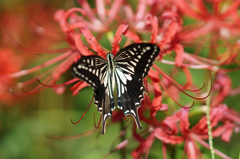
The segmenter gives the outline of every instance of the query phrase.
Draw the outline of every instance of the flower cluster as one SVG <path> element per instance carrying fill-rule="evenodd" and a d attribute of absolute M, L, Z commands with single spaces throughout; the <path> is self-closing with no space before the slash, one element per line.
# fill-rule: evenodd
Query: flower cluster
<path fill-rule="evenodd" d="M 71 89 L 74 95 L 77 95 L 80 90 L 88 85 L 87 83 L 73 79 L 65 83 L 59 85 L 55 85 L 61 77 L 71 66 L 76 61 L 83 55 L 86 56 L 96 54 L 105 58 L 107 53 L 101 49 L 107 50 L 111 47 L 102 46 L 108 42 L 112 47 L 111 52 L 115 54 L 123 47 L 133 43 L 137 43 L 146 42 L 156 44 L 161 50 L 160 54 L 150 70 L 148 74 L 148 79 L 143 79 L 147 92 L 138 111 L 141 122 L 144 123 L 144 130 L 138 132 L 134 123 L 131 130 L 133 138 L 139 143 L 138 147 L 132 151 L 133 158 L 148 157 L 152 145 L 155 140 L 162 142 L 162 150 L 163 158 L 167 158 L 167 151 L 168 145 L 175 145 L 184 144 L 183 155 L 190 159 L 199 158 L 202 154 L 198 144 L 208 149 L 212 149 L 215 153 L 223 158 L 231 158 L 214 148 L 205 141 L 210 137 L 219 137 L 226 142 L 230 142 L 231 133 L 239 131 L 240 121 L 240 115 L 228 105 L 224 103 L 226 97 L 240 94 L 239 86 L 233 90 L 231 79 L 229 72 L 238 70 L 240 42 L 238 40 L 240 33 L 240 16 L 237 10 L 240 4 L 240 0 L 232 1 L 220 1 L 180 0 L 176 1 L 170 0 L 163 1 L 159 0 L 142 0 L 136 1 L 137 5 L 134 6 L 124 0 L 106 1 L 100 0 L 96 1 L 94 10 L 86 0 L 79 0 L 80 9 L 77 7 L 66 10 L 59 10 L 55 13 L 54 18 L 58 22 L 67 42 L 70 47 L 62 54 L 38 66 L 11 74 L 6 78 L 17 78 L 34 72 L 57 63 L 57 64 L 46 72 L 38 76 L 39 85 L 26 94 L 36 93 L 47 87 L 53 87 L 57 93 L 63 93 L 65 89 L 65 85 L 77 82 Z M 114 111 L 112 119 L 112 123 L 116 123 L 125 118 L 120 111 Z M 200 71 L 205 70 L 206 76 L 202 75 L 202 79 L 195 82 L 194 71 Z M 119 144 L 115 150 L 122 149 L 129 144 L 126 140 Z M 190 119 L 197 118 L 198 122 L 190 126 Z M 34 79 L 22 83 L 21 87 L 32 83 Z M 179 84 L 177 78 L 184 78 L 186 82 Z M 208 109 L 210 105 L 209 120 L 205 114 Z M 162 65 L 167 66 L 169 74 L 163 69 Z M 210 89 L 205 89 L 207 84 Z M 186 98 L 186 103 L 181 102 Z M 179 107 L 174 107 L 176 102 Z M 163 115 L 159 120 L 159 114 Z M 205 3 L 211 8 L 207 8 Z M 212 77 L 208 75 L 212 73 Z M 208 100 L 210 104 L 206 104 Z M 171 99 L 169 103 L 169 96 Z"/>
<path fill-rule="evenodd" d="M 16 8 L 4 8 L 0 17 L 0 34 L 1 38 L 0 43 L 1 46 L 0 51 L 0 59 L 1 63 L 0 76 L 0 87 L 1 97 L 0 103 L 11 103 L 16 99 L 13 94 L 8 91 L 16 88 L 14 87 L 20 88 L 34 82 L 28 81 L 14 85 L 17 82 L 16 77 L 20 77 L 31 72 L 27 71 L 20 71 L 23 67 L 25 65 L 29 63 L 29 61 L 35 60 L 38 56 L 39 52 L 44 52 L 51 53 L 51 50 L 48 51 L 44 48 L 52 46 L 53 42 L 58 40 L 62 37 L 57 31 L 53 31 L 57 26 L 53 19 L 54 18 L 50 18 L 56 9 L 53 7 L 48 6 L 35 2 L 30 2 L 21 4 Z M 35 10 L 39 12 L 32 13 L 32 10 Z M 7 74 L 12 74 L 8 77 Z M 17 73 L 14 76 L 13 73 Z M 54 54 L 56 51 L 54 49 Z"/>

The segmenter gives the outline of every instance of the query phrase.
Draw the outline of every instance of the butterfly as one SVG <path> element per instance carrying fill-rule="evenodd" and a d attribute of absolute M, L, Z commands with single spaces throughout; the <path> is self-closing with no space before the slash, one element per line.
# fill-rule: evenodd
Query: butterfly
<path fill-rule="evenodd" d="M 131 115 L 135 120 L 138 130 L 142 128 L 139 118 L 137 110 L 141 105 L 141 101 L 143 97 L 145 89 L 142 80 L 146 77 L 151 66 L 155 59 L 158 55 L 160 51 L 159 47 L 153 44 L 149 43 L 136 43 L 123 48 L 114 56 L 111 52 L 106 55 L 106 61 L 103 57 L 95 55 L 87 56 L 82 56 L 77 62 L 73 64 L 72 68 L 72 72 L 75 78 L 78 78 L 88 83 L 94 90 L 95 104 L 98 110 L 102 115 L 102 134 L 104 134 L 106 129 L 106 122 L 107 118 L 111 118 L 112 112 L 115 108 L 116 104 L 120 110 L 121 109 L 124 115 Z M 114 95 L 114 89 L 118 90 L 117 91 L 116 96 L 116 101 Z"/>

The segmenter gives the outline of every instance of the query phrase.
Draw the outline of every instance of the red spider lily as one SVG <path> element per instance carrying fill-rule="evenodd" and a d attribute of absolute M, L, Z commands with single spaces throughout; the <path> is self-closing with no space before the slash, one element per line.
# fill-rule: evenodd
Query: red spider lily
<path fill-rule="evenodd" d="M 33 53 L 45 52 L 48 53 L 57 52 L 61 50 L 51 50 L 47 51 L 46 47 L 48 47 L 55 41 L 59 40 L 61 36 L 57 30 L 56 32 L 56 24 L 53 23 L 53 19 L 48 15 L 50 14 L 52 15 L 55 9 L 51 7 L 46 7 L 39 3 L 33 2 L 32 3 L 28 3 L 16 9 L 12 10 L 6 10 L 1 16 L 1 30 L 2 35 L 1 44 L 9 46 L 14 46 L 14 50 L 18 53 L 22 52 Z M 48 62 L 40 66 L 27 70 L 21 70 L 23 71 L 16 70 L 8 73 L 12 73 L 13 74 L 5 76 L 8 78 L 12 78 L 7 82 L 14 82 L 13 78 L 23 77 L 21 76 L 27 75 L 44 67 L 44 65 L 48 66 L 61 59 L 61 56 Z M 14 87 L 21 88 L 25 87 L 31 84 L 36 82 L 35 78 L 24 82 L 21 82 L 14 86 L 12 86 L 14 91 L 15 91 Z M 22 54 L 21 57 L 25 56 L 19 62 L 25 63 L 30 61 L 39 56 L 27 56 L 24 54 Z M 23 95 L 31 94 L 37 92 L 40 87 L 38 86 L 33 91 L 27 92 Z M 21 44 L 23 43 L 31 46 L 27 48 Z M 16 61 L 13 65 L 19 65 Z M 48 73 L 50 72 L 45 72 L 45 77 Z M 30 12 L 35 9 L 34 13 Z M 2 75 L 1 73 L 1 78 L 3 78 Z M 39 76 L 44 76 L 44 74 Z"/>
<path fill-rule="evenodd" d="M 92 31 L 96 32 L 98 36 L 96 37 L 98 41 L 102 36 L 104 32 L 104 35 L 107 31 L 113 28 L 117 28 L 120 24 L 118 23 L 113 26 L 112 27 L 113 21 L 119 20 L 119 18 L 117 14 L 121 5 L 123 1 L 121 0 L 116 0 L 113 4 L 109 6 L 110 8 L 109 10 L 105 7 L 109 5 L 108 4 L 101 0 L 100 1 L 96 1 L 96 9 L 91 9 L 90 5 L 89 4 L 86 0 L 79 0 L 78 2 L 82 8 L 73 8 L 66 11 L 62 10 L 58 10 L 55 14 L 55 18 L 60 24 L 62 30 L 65 34 L 67 38 L 68 43 L 72 46 L 74 46 L 77 42 L 76 46 L 79 47 L 79 45 L 83 45 L 79 39 L 79 35 L 74 34 L 74 30 L 79 29 L 79 28 L 84 29 L 85 27 Z M 90 43 L 91 47 L 95 47 L 97 46 L 92 43 Z M 84 54 L 87 55 L 83 50 L 79 50 Z M 81 13 L 81 15 L 77 15 L 76 12 Z M 93 42 L 96 42 L 96 40 L 92 38 Z M 83 34 L 85 37 L 84 31 L 81 31 Z"/>
<path fill-rule="evenodd" d="M 20 70 L 22 66 L 22 61 L 21 57 L 17 57 L 12 49 L 8 48 L 1 48 L 0 51 L 0 64 L 1 62 L 0 69 L 0 76 L 1 76 L 15 72 Z M 10 94 L 9 89 L 10 88 L 9 85 L 12 81 L 13 83 L 13 79 L 7 79 L 0 77 L 0 101 L 7 104 L 8 103 L 10 103 L 14 99 L 12 95 Z"/>
<path fill-rule="evenodd" d="M 2 33 L 1 44 L 13 47 L 17 46 L 24 50 L 17 49 L 19 51 L 36 52 L 39 50 L 47 50 L 45 48 L 51 46 L 53 41 L 55 42 L 61 38 L 60 32 L 54 31 L 57 26 L 53 21 L 52 15 L 55 10 L 54 8 L 49 6 L 45 6 L 40 3 L 35 2 L 31 2 L 18 7 L 13 9 L 4 9 L 1 15 L 1 35 Z M 28 49 L 23 47 L 21 44 L 26 44 L 28 47 Z M 32 10 L 36 10 L 33 14 Z"/>
<path fill-rule="evenodd" d="M 209 148 L 209 145 L 203 140 L 208 139 L 208 135 L 207 120 L 204 116 L 196 125 L 189 129 L 190 123 L 189 124 L 188 110 L 182 109 L 172 116 L 170 116 L 163 120 L 161 125 L 157 127 L 151 128 L 149 129 L 150 135 L 144 140 L 140 135 L 136 133 L 135 128 L 134 129 L 134 136 L 136 140 L 140 142 L 140 146 L 131 153 L 134 158 L 138 158 L 145 153 L 145 157 L 147 157 L 153 142 L 155 138 L 159 139 L 164 143 L 175 145 L 180 143 L 185 142 L 185 150 L 187 153 L 187 157 L 192 159 L 197 158 L 197 156 L 201 155 L 201 152 L 197 146 L 196 142 L 200 144 L 204 147 Z M 233 130 L 237 126 L 232 122 L 236 122 L 239 124 L 240 119 L 239 116 L 234 115 L 234 117 L 230 116 L 228 108 L 224 105 L 220 105 L 220 106 L 213 108 L 210 113 L 211 123 L 212 128 L 214 128 L 212 133 L 213 137 L 217 137 L 221 135 L 223 141 L 229 142 L 229 139 Z M 220 156 L 224 158 L 230 158 L 219 151 L 215 149 L 215 153 Z M 222 121 L 224 122 L 224 126 L 217 127 L 218 123 Z M 178 126 L 179 122 L 180 128 L 181 136 L 175 136 L 179 133 Z M 151 119 L 152 123 L 155 122 Z"/>
<path fill-rule="evenodd" d="M 179 120 L 178 116 L 174 115 L 168 117 L 160 123 L 159 120 L 157 124 L 156 119 L 154 120 L 148 120 L 142 119 L 147 122 L 148 122 L 148 124 L 152 123 L 151 125 L 157 126 L 155 127 L 150 127 L 149 129 L 150 135 L 146 139 L 142 138 L 139 134 L 137 134 L 135 130 L 136 129 L 134 126 L 133 130 L 133 134 L 135 139 L 140 143 L 139 147 L 135 149 L 132 153 L 133 158 L 141 158 L 139 157 L 145 154 L 145 158 L 147 158 L 149 152 L 155 138 L 156 138 L 162 141 L 163 143 L 163 153 L 166 159 L 166 154 L 164 146 L 165 143 L 172 144 L 178 144 L 183 142 L 183 137 L 179 136 L 175 136 L 178 132 L 177 123 L 175 122 L 179 121 Z"/>
<path fill-rule="evenodd" d="M 140 157 L 145 154 L 145 158 L 147 158 L 148 155 L 151 147 L 153 143 L 154 139 L 154 134 L 151 134 L 147 139 L 143 140 L 141 144 L 131 153 L 134 159 L 142 158 Z"/>
<path fill-rule="evenodd" d="M 162 21 L 163 25 L 160 32 L 156 29 L 153 32 L 157 38 L 156 37 L 156 41 L 159 45 L 162 51 L 162 54 L 169 53 L 172 51 L 175 51 L 176 55 L 175 63 L 165 61 L 161 61 L 169 63 L 179 66 L 187 66 L 182 62 L 191 62 L 193 66 L 189 65 L 186 67 L 195 68 L 207 68 L 216 71 L 220 68 L 210 66 L 210 64 L 217 65 L 222 65 L 217 61 L 212 61 L 198 57 L 194 56 L 185 52 L 183 44 L 191 45 L 197 42 L 199 47 L 205 45 L 202 41 L 195 41 L 208 33 L 218 33 L 218 30 L 226 30 L 225 25 L 221 25 L 217 23 L 214 23 L 217 18 L 220 17 L 220 13 L 222 8 L 219 2 L 213 2 L 215 7 L 218 11 L 218 13 L 214 12 L 214 14 L 212 15 L 201 14 L 201 12 L 196 11 L 193 6 L 196 5 L 199 10 L 207 10 L 201 1 L 197 2 L 193 1 L 187 2 L 183 1 L 149 1 L 149 5 L 152 7 L 150 12 L 155 16 L 161 16 L 161 18 L 151 20 L 151 26 L 159 29 L 159 21 L 163 20 Z M 217 40 L 220 38 L 216 38 L 216 34 L 214 34 L 213 38 L 210 38 L 212 44 L 213 50 L 211 50 L 212 54 L 215 54 L 210 56 L 215 56 L 218 60 L 222 61 L 222 57 L 227 54 L 228 60 L 222 63 L 225 65 L 233 61 L 234 58 L 238 53 L 239 48 L 235 50 L 238 44 L 231 45 L 226 40 L 222 39 L 230 49 L 227 51 L 222 55 L 215 55 Z M 232 33 L 236 35 L 234 32 L 238 33 L 239 29 L 235 24 L 237 19 L 236 9 L 240 2 L 234 2 L 228 9 L 226 12 L 231 12 L 226 14 L 232 18 L 225 17 L 226 21 L 220 18 L 218 21 L 222 24 L 225 22 L 227 26 L 231 26 L 236 29 L 232 29 L 228 28 Z M 183 15 L 196 18 L 196 17 L 192 15 L 198 14 L 204 16 L 198 22 L 193 25 L 188 25 L 182 26 L 182 21 L 179 15 L 178 10 L 186 14 Z M 210 28 L 201 21 L 205 21 L 213 26 L 210 30 L 206 29 L 203 27 Z M 200 52 L 201 48 L 198 47 L 195 53 Z M 200 30 L 204 30 L 207 33 L 202 33 Z M 225 31 L 219 31 L 219 35 L 220 34 Z M 207 22 L 212 20 L 215 21 L 213 22 Z M 194 64 L 200 65 L 195 67 Z M 193 12 L 196 14 L 189 14 Z M 222 3 L 227 6 L 228 4 Z M 229 53 L 230 50 L 233 54 Z M 193 3 L 193 5 L 190 4 Z M 234 15 L 235 19 L 233 17 Z"/>
<path fill-rule="evenodd" d="M 123 0 L 117 0 L 115 1 L 111 4 L 106 2 L 102 0 L 98 1 L 96 1 L 96 9 L 92 9 L 86 0 L 80 0 L 78 1 L 81 7 L 85 12 L 86 13 L 86 17 L 83 19 L 79 19 L 79 21 L 87 25 L 88 28 L 94 32 L 103 33 L 107 32 L 110 28 L 111 25 L 109 24 L 113 24 L 113 21 L 115 21 L 119 20 L 120 17 L 117 15 L 123 2 Z M 111 9 L 106 9 L 109 7 Z"/>
<path fill-rule="evenodd" d="M 211 106 L 216 106 L 222 102 L 228 95 L 230 90 L 231 90 L 231 85 L 232 83 L 230 79 L 227 75 L 220 71 L 216 74 L 216 79 L 215 79 L 213 91 L 216 91 L 218 93 L 214 98 L 214 100 L 212 100 Z"/>
<path fill-rule="evenodd" d="M 209 148 L 209 145 L 204 142 L 203 139 L 208 139 L 208 134 L 207 121 L 206 117 L 203 117 L 195 126 L 190 129 L 189 128 L 190 124 L 188 118 L 188 111 L 182 109 L 180 113 L 179 114 L 180 122 L 180 126 L 182 134 L 185 139 L 185 149 L 187 153 L 188 158 L 197 158 L 197 156 L 201 155 L 201 151 L 197 148 L 196 141 L 206 148 Z M 212 128 L 214 128 L 219 122 L 222 118 L 223 113 L 226 109 L 226 107 L 220 107 L 219 105 L 219 107 L 211 109 L 210 118 Z M 212 133 L 213 137 L 216 137 L 220 135 L 225 136 L 224 130 L 226 130 L 226 125 L 222 127 L 218 127 L 217 129 L 213 129 Z M 216 150 L 215 149 L 215 153 L 224 158 L 230 158 L 222 153 Z"/>
<path fill-rule="evenodd" d="M 239 34 L 239 24 L 240 26 L 239 19 L 239 15 L 237 14 L 237 10 L 240 4 L 240 0 L 233 1 L 230 3 L 222 1 L 212 1 L 212 6 L 213 12 L 210 12 L 204 4 L 203 1 L 194 1 L 192 0 L 187 2 L 186 0 L 182 0 L 178 1 L 176 1 L 172 2 L 175 3 L 180 11 L 185 15 L 197 20 L 198 21 L 194 24 L 195 28 L 194 30 L 183 35 L 182 38 L 189 39 L 195 39 L 193 38 L 204 36 L 209 33 L 217 33 L 224 38 L 231 36 L 229 35 L 234 36 Z"/>
<path fill-rule="evenodd" d="M 195 22 L 191 24 L 187 25 L 183 27 L 181 32 L 177 35 L 177 39 L 181 42 L 187 44 L 194 44 L 194 40 L 198 45 L 196 53 L 201 51 L 202 46 L 206 45 L 210 45 L 210 50 L 209 57 L 213 59 L 218 59 L 218 63 L 221 59 L 222 55 L 219 55 L 216 45 L 217 46 L 219 41 L 223 42 L 222 46 L 226 47 L 230 50 L 235 50 L 237 43 L 237 37 L 239 34 L 239 14 L 237 14 L 237 10 L 240 4 L 240 0 L 228 2 L 224 1 L 215 1 L 209 2 L 212 8 L 212 12 L 205 6 L 203 1 L 196 1 L 192 0 L 188 1 L 184 0 L 174 1 L 173 2 L 177 7 L 178 11 L 184 16 L 189 18 L 193 18 Z M 234 59 L 235 54 L 239 51 L 233 51 L 233 54 L 228 55 L 230 60 L 223 64 L 227 64 L 229 61 L 233 61 L 232 56 Z M 206 35 L 210 35 L 210 38 L 206 38 Z"/>

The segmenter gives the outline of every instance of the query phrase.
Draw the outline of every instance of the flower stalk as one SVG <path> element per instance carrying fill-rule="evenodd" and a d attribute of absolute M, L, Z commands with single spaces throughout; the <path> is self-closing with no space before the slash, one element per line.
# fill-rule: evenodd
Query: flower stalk
<path fill-rule="evenodd" d="M 208 139 L 210 148 L 211 156 L 212 159 L 215 159 L 215 154 L 213 144 L 212 128 L 211 123 L 210 115 L 211 107 L 210 108 L 211 102 L 211 94 L 207 97 L 206 102 L 206 107 L 207 105 L 206 114 L 207 121 L 208 133 Z M 207 90 L 210 91 L 211 89 L 212 78 L 208 80 L 207 85 Z M 214 76 L 212 72 L 211 71 L 210 73 L 213 78 Z"/>

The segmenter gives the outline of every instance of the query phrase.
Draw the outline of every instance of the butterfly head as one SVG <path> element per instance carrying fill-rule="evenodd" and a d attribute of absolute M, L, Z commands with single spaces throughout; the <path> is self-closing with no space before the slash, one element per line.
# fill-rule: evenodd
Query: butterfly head
<path fill-rule="evenodd" d="M 113 58 L 113 54 L 112 53 L 108 53 L 106 56 L 107 60 L 112 60 Z"/>

